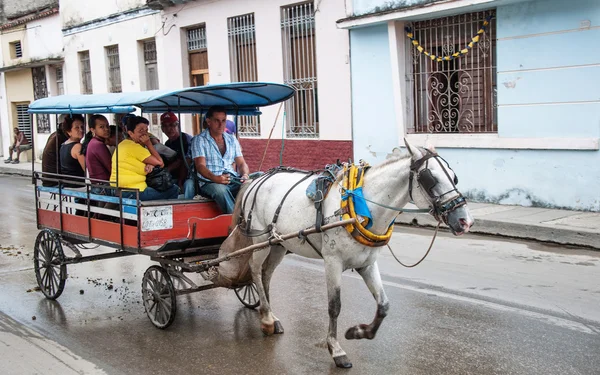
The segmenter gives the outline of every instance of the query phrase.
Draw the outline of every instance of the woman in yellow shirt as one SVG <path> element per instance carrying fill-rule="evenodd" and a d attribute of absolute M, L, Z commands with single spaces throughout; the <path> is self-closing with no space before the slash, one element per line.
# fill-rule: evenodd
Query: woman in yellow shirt
<path fill-rule="evenodd" d="M 164 167 L 163 160 L 154 147 L 148 135 L 148 126 L 149 122 L 146 118 L 138 116 L 133 116 L 128 119 L 126 127 L 128 138 L 119 143 L 117 147 L 118 151 L 113 154 L 112 159 L 112 169 L 110 181 L 118 182 L 118 187 L 130 189 L 138 189 L 140 192 L 140 200 L 151 200 L 176 199 L 179 193 L 179 189 L 177 185 L 173 185 L 169 190 L 162 192 L 146 185 L 146 175 L 152 171 L 154 167 Z M 123 192 L 123 197 L 130 198 L 135 198 L 135 192 Z M 118 181 L 116 173 L 117 169 L 118 164 Z"/>

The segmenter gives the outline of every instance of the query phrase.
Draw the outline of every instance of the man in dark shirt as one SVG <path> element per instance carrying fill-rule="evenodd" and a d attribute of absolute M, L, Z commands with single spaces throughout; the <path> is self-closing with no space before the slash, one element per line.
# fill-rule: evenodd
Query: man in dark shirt
<path fill-rule="evenodd" d="M 165 164 L 167 169 L 176 183 L 182 188 L 184 182 L 188 176 L 189 173 L 184 158 L 187 159 L 187 164 L 191 166 L 191 156 L 189 151 L 192 137 L 189 134 L 182 132 L 183 137 L 180 137 L 179 125 L 179 121 L 176 115 L 172 112 L 167 112 L 162 114 L 160 118 L 162 132 L 169 138 L 165 143 L 166 146 L 176 152 L 176 156 L 170 159 L 165 160 Z M 183 140 L 183 150 L 181 143 Z"/>
<path fill-rule="evenodd" d="M 46 146 L 44 148 L 42 156 L 42 172 L 47 173 L 60 174 L 61 170 L 59 158 L 59 153 L 60 147 L 68 138 L 61 129 L 66 115 L 61 115 L 57 124 L 57 130 L 49 136 Z M 56 186 L 59 184 L 55 181 L 47 181 L 45 178 L 42 182 L 42 186 Z M 43 177 L 47 178 L 56 179 L 56 176 L 48 176 L 43 174 Z"/>

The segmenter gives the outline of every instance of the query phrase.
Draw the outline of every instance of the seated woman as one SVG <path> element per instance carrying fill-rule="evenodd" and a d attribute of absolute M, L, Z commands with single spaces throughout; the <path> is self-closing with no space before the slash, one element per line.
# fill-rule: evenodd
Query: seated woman
<path fill-rule="evenodd" d="M 70 176 L 83 177 L 78 179 L 71 179 L 72 184 L 67 177 L 62 179 L 67 181 L 62 183 L 62 187 L 78 188 L 85 187 L 85 180 L 82 178 L 85 177 L 85 157 L 81 153 L 82 146 L 80 142 L 83 137 L 84 119 L 82 115 L 71 115 L 66 117 L 63 124 L 63 131 L 68 138 L 61 146 L 59 151 L 60 157 L 61 174 Z M 74 182 L 79 182 L 78 184 Z"/>
<path fill-rule="evenodd" d="M 129 117 L 127 123 L 127 130 L 128 138 L 118 144 L 117 149 L 112 158 L 112 170 L 110 180 L 113 184 L 118 183 L 118 188 L 137 189 L 140 191 L 139 199 L 145 201 L 150 200 L 175 199 L 178 197 L 179 189 L 177 185 L 172 185 L 168 190 L 161 192 L 146 185 L 146 175 L 152 171 L 155 167 L 165 167 L 162 159 L 154 147 L 148 135 L 148 120 L 143 117 L 137 116 L 134 117 Z M 136 195 L 134 191 L 123 192 L 123 197 L 135 199 Z M 117 179 L 117 164 L 118 166 L 118 182 Z"/>
<path fill-rule="evenodd" d="M 110 136 L 110 131 L 107 119 L 102 115 L 92 115 L 89 120 L 89 124 L 90 130 L 87 134 L 81 148 L 81 154 L 85 155 L 85 163 L 87 167 L 89 176 L 93 184 L 102 184 L 102 181 L 108 181 L 111 174 L 111 155 L 105 143 Z M 100 188 L 95 187 L 91 190 L 94 192 Z"/>

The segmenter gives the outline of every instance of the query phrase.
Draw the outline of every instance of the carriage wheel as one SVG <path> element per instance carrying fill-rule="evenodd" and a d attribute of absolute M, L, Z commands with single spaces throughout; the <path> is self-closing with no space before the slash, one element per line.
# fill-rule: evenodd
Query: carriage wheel
<path fill-rule="evenodd" d="M 253 283 L 234 289 L 236 294 L 236 295 L 243 305 L 248 308 L 253 309 L 259 306 L 260 302 L 257 289 L 254 283 Z"/>
<path fill-rule="evenodd" d="M 57 235 L 52 230 L 44 229 L 38 235 L 34 247 L 34 270 L 38 285 L 42 292 L 48 299 L 55 300 L 62 294 L 65 284 L 67 276 L 67 266 L 64 264 L 65 258 L 61 243 Z"/>
<path fill-rule="evenodd" d="M 164 329 L 171 325 L 175 318 L 176 312 L 176 293 L 171 278 L 165 269 L 155 265 L 148 268 L 144 274 L 142 284 L 142 294 L 145 310 L 150 320 L 157 328 Z"/>

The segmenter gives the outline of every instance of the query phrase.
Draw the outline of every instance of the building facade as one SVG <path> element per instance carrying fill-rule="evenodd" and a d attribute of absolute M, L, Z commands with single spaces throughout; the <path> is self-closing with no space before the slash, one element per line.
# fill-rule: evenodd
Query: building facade
<path fill-rule="evenodd" d="M 335 161 L 352 157 L 349 45 L 348 31 L 337 29 L 335 22 L 345 14 L 343 0 L 317 2 L 220 0 L 216 1 L 156 1 L 132 0 L 107 3 L 90 0 L 60 0 L 63 34 L 65 69 L 65 91 L 70 94 L 121 92 L 156 89 L 172 89 L 209 84 L 248 81 L 284 82 L 294 86 L 299 93 L 284 105 L 263 108 L 259 118 L 239 116 L 238 129 L 245 156 L 251 168 L 265 170 L 281 163 L 302 168 L 316 168 Z M 192 135 L 202 130 L 199 116 L 182 115 L 183 129 Z M 152 131 L 160 134 L 157 116 L 151 115 Z"/>
<path fill-rule="evenodd" d="M 47 115 L 38 117 L 32 125 L 27 110 L 29 103 L 37 99 L 52 95 L 63 93 L 63 64 L 61 27 L 57 1 L 42 0 L 36 1 L 17 1 L 7 0 L 2 3 L 2 11 L 0 15 L 0 47 L 2 59 L 0 70 L 0 128 L 2 152 L 6 155 L 13 140 L 13 128 L 17 127 L 25 133 L 30 141 L 33 141 L 35 154 L 40 155 L 48 137 L 56 125 L 56 117 Z M 22 160 L 32 156 L 31 152 L 21 155 Z"/>
<path fill-rule="evenodd" d="M 433 144 L 453 167 L 460 178 L 459 189 L 473 200 L 505 204 L 600 211 L 600 194 L 594 185 L 600 178 L 599 160 L 600 107 L 600 50 L 591 47 L 600 36 L 600 3 L 594 0 L 545 0 L 515 1 L 503 0 L 439 1 L 415 0 L 402 1 L 346 0 L 346 18 L 338 20 L 338 27 L 349 30 L 351 43 L 353 132 L 355 157 L 375 162 L 383 160 L 402 144 L 403 137 L 417 145 Z"/>

